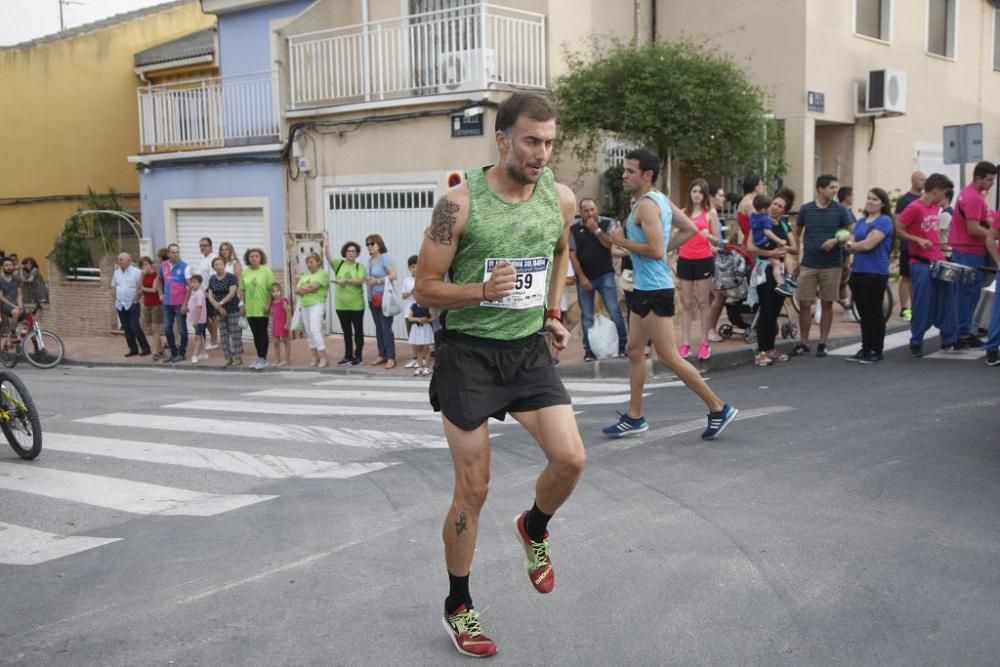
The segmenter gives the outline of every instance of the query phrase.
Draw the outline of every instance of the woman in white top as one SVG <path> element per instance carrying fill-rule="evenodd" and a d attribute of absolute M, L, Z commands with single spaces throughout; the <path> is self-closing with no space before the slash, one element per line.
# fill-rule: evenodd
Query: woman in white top
<path fill-rule="evenodd" d="M 219 245 L 218 256 L 225 261 L 225 271 L 235 276 L 239 283 L 242 271 L 242 266 L 236 255 L 233 245 L 226 240 Z"/>

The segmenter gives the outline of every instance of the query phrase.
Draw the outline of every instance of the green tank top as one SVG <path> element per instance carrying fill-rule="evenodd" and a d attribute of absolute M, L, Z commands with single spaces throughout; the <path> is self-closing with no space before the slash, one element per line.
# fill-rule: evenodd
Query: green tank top
<path fill-rule="evenodd" d="M 554 173 L 545 167 L 531 197 L 526 201 L 514 203 L 503 200 L 487 185 L 484 167 L 467 173 L 467 183 L 470 193 L 470 210 L 467 224 L 450 270 L 451 281 L 458 284 L 485 282 L 496 260 L 508 260 L 519 271 L 515 293 L 501 302 L 489 302 L 447 311 L 446 329 L 469 335 L 496 340 L 512 340 L 532 335 L 542 328 L 554 248 L 564 230 Z"/>

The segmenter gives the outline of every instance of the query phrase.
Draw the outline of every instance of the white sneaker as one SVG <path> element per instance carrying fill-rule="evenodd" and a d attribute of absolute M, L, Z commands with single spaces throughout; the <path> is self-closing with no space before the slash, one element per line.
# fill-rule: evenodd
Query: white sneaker
<path fill-rule="evenodd" d="M 191 358 L 190 362 L 193 364 L 197 364 L 198 363 L 200 358 L 199 355 L 193 355 Z"/>
<path fill-rule="evenodd" d="M 261 368 L 261 366 L 262 359 L 259 357 L 249 365 L 249 368 L 254 369 L 256 370 Z"/>
<path fill-rule="evenodd" d="M 269 364 L 267 360 L 263 358 L 262 357 L 258 363 L 257 368 L 259 370 L 266 368 Z"/>
<path fill-rule="evenodd" d="M 417 368 L 419 363 L 417 359 L 414 358 L 405 364 L 405 368 Z"/>
<path fill-rule="evenodd" d="M 219 344 L 209 342 L 206 346 L 206 350 L 212 350 L 217 349 L 219 348 Z"/>

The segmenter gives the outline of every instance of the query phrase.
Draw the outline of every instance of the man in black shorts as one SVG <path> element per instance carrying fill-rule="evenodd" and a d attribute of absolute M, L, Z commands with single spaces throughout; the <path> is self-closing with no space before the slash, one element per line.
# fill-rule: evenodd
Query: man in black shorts
<path fill-rule="evenodd" d="M 2 275 L 0 275 L 0 311 L 4 324 L 14 327 L 19 320 L 23 310 L 21 280 L 15 269 L 16 263 L 10 256 L 2 259 Z"/>
<path fill-rule="evenodd" d="M 469 576 L 476 543 L 480 511 L 486 499 L 490 475 L 490 448 L 487 420 L 511 414 L 537 440 L 549 462 L 536 482 L 534 506 L 514 519 L 518 543 L 526 552 L 528 579 L 539 593 L 549 593 L 555 582 L 546 527 L 550 518 L 571 494 L 582 474 L 586 455 L 569 400 L 540 331 L 544 328 L 557 348 L 564 348 L 570 336 L 561 323 L 560 303 L 568 259 L 568 227 L 576 207 L 572 190 L 556 182 L 547 165 L 556 133 L 555 114 L 543 97 L 514 93 L 497 111 L 495 137 L 499 153 L 498 164 L 468 172 L 466 183 L 447 192 L 438 202 L 421 248 L 414 297 L 423 306 L 449 310 L 435 344 L 436 354 L 430 396 L 434 409 L 440 411 L 455 471 L 454 495 L 442 530 L 450 588 L 445 602 L 444 625 L 458 652 L 482 658 L 496 653 L 496 645 L 484 634 L 469 591 Z"/>

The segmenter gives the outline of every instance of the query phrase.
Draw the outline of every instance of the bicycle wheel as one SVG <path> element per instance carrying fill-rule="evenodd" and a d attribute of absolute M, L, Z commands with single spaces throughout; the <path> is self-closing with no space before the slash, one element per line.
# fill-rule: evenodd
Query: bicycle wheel
<path fill-rule="evenodd" d="M 4 367 L 11 368 L 15 367 L 18 363 L 19 357 L 17 344 L 12 342 L 9 330 L 0 331 L 0 362 Z"/>
<path fill-rule="evenodd" d="M 54 367 L 62 361 L 64 354 L 64 345 L 61 339 L 51 331 L 39 329 L 31 333 L 20 342 L 20 350 L 24 357 L 33 365 L 39 368 L 46 369 Z"/>
<path fill-rule="evenodd" d="M 42 433 L 39 415 L 31 397 L 25 385 L 15 374 L 0 370 L 0 428 L 13 449 L 22 459 L 32 460 L 40 454 L 42 446 Z"/>

